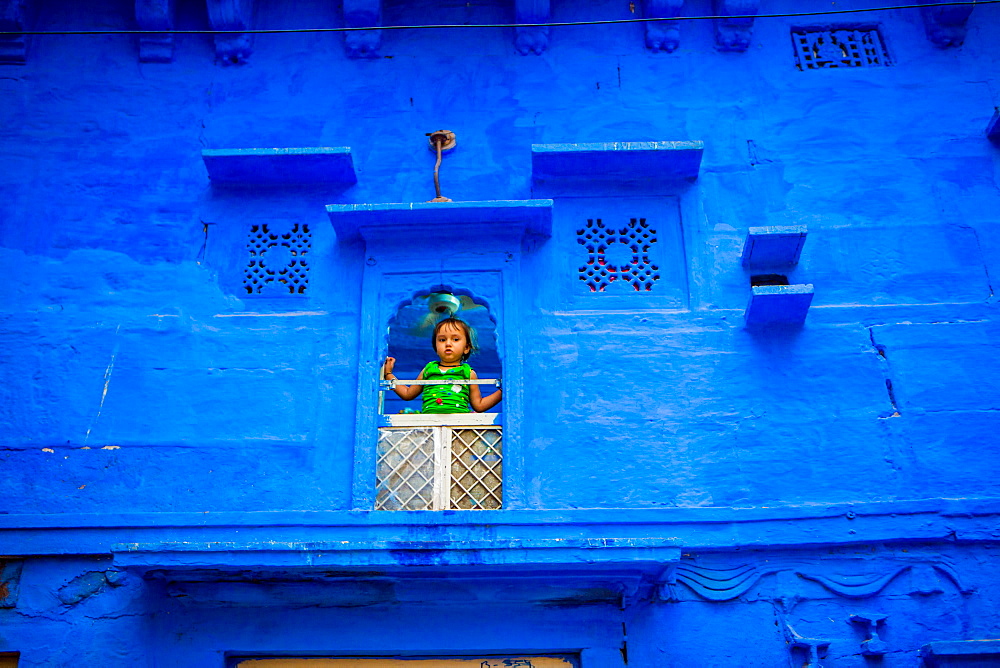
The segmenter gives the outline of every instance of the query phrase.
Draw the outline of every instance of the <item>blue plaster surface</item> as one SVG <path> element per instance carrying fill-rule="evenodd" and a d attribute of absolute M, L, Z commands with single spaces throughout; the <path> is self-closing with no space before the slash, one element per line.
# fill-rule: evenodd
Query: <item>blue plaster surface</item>
<path fill-rule="evenodd" d="M 977 6 L 962 47 L 940 48 L 928 40 L 917 9 L 874 13 L 892 54 L 892 67 L 797 71 L 788 35 L 803 19 L 757 18 L 746 52 L 719 52 L 710 22 L 683 22 L 676 52 L 652 54 L 639 24 L 553 28 L 543 55 L 517 54 L 513 29 L 382 30 L 380 57 L 352 59 L 334 34 L 258 35 L 245 65 L 222 66 L 210 35 L 176 35 L 173 63 L 139 63 L 131 36 L 31 36 L 23 65 L 0 65 L 0 469 L 0 554 L 18 558 L 15 608 L 0 607 L 0 651 L 20 651 L 22 666 L 124 666 L 222 666 L 227 653 L 455 655 L 564 652 L 579 654 L 583 668 L 637 666 L 787 665 L 804 657 L 788 652 L 788 631 L 832 642 L 824 666 L 867 666 L 852 613 L 885 613 L 886 668 L 915 665 L 925 644 L 1000 637 L 996 518 L 1000 361 L 996 290 L 1000 253 L 998 148 L 983 133 L 994 115 L 1000 57 L 1000 8 Z M 398 343 L 415 371 L 431 351 L 389 331 L 391 319 L 437 284 L 485 304 L 495 340 L 478 365 L 504 380 L 505 511 L 474 513 L 372 513 L 374 396 L 380 359 Z M 749 227 L 810 229 L 788 282 L 816 286 L 803 327 L 753 332 L 744 326 L 752 273 L 741 257 Z M 703 141 L 696 181 L 676 183 L 601 173 L 603 157 L 585 167 L 586 186 L 553 187 L 538 180 L 531 146 L 643 145 Z M 354 175 L 310 184 L 215 188 L 202 152 L 223 148 L 349 147 Z M 659 276 L 648 291 L 618 281 L 595 293 L 579 278 L 588 258 L 578 232 L 596 217 L 619 230 L 642 217 L 657 234 L 647 253 Z M 248 229 L 254 224 L 311 228 L 309 287 L 302 295 L 246 294 Z M 443 3 L 423 1 L 384 5 L 382 24 L 512 22 L 511 2 Z M 54 0 L 32 19 L 38 29 L 132 28 L 135 18 L 129 3 L 93 6 Z M 258 1 L 254 25 L 281 28 L 342 25 L 337 3 Z M 553 21 L 634 18 L 625 2 L 552 3 Z M 456 202 L 436 207 L 426 133 L 441 128 L 457 132 L 458 146 L 441 165 L 442 193 Z M 392 232 L 368 237 L 336 229 L 328 211 L 381 217 Z M 499 201 L 531 212 L 535 235 L 496 233 L 488 224 L 508 222 Z M 208 29 L 204 6 L 177 2 L 177 28 Z M 318 573 L 323 545 L 350 540 L 357 554 Z M 684 570 L 730 587 L 713 599 L 679 575 Z M 543 566 L 517 540 L 561 546 Z M 287 543 L 285 564 L 259 559 L 270 540 Z M 482 541 L 504 551 L 484 578 Z M 759 13 L 803 11 L 800 3 L 774 0 Z M 423 233 L 398 222 L 402 212 L 420 211 Z M 588 540 L 627 540 L 633 548 L 584 547 Z M 608 263 L 630 263 L 619 243 L 607 248 Z M 684 13 L 710 14 L 710 2 L 688 2 Z M 842 582 L 862 582 L 870 593 L 851 597 Z M 116 557 L 127 575 L 113 587 Z"/>

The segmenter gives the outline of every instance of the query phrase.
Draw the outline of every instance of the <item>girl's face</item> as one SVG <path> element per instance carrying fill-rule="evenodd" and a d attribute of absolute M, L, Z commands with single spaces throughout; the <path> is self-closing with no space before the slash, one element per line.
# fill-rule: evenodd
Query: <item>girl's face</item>
<path fill-rule="evenodd" d="M 461 327 L 446 322 L 439 330 L 435 338 L 435 349 L 439 357 L 440 361 L 448 365 L 457 365 L 462 363 L 462 358 L 472 350 L 465 332 Z"/>

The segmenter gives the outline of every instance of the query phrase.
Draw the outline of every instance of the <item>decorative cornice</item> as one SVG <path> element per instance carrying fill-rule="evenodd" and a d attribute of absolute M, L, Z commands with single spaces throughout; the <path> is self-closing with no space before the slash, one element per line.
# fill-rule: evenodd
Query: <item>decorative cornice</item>
<path fill-rule="evenodd" d="M 136 21 L 140 29 L 145 31 L 158 30 L 171 31 L 174 27 L 174 0 L 135 0 L 135 11 Z M 149 62 L 168 63 L 173 61 L 174 37 L 170 32 L 152 35 L 147 34 L 139 35 L 139 62 Z"/>
<path fill-rule="evenodd" d="M 541 537 L 565 536 L 567 526 L 588 536 L 666 536 L 686 550 L 780 549 L 861 544 L 997 543 L 996 522 L 1000 515 L 1000 499 L 979 499 L 935 499 L 758 508 L 575 509 L 571 510 L 490 510 L 463 512 L 310 511 L 151 513 L 40 514 L 30 515 L 0 514 L 0 540 L 7 555 L 107 554 L 127 534 L 143 544 L 175 540 L 202 541 L 300 540 L 303 535 L 316 542 L 346 540 L 358 535 L 384 540 L 418 536 L 425 530 L 432 536 L 448 535 L 454 540 L 474 540 L 483 527 L 490 527 L 492 537 L 523 527 L 531 527 Z M 393 210 L 382 210 L 385 219 L 395 218 Z M 740 562 L 725 568 L 740 568 Z"/>
<path fill-rule="evenodd" d="M 724 18 L 715 20 L 716 43 L 720 50 L 727 51 L 745 51 L 749 46 L 752 35 L 754 18 Z M 728 17 L 744 17 L 756 15 L 759 10 L 760 0 L 714 0 L 714 12 L 717 16 Z"/>
<path fill-rule="evenodd" d="M 518 52 L 523 55 L 533 54 L 540 55 L 548 48 L 549 38 L 549 27 L 517 27 L 515 31 L 515 47 Z M 516 22 L 520 24 L 533 23 L 547 23 L 550 19 L 550 0 L 515 0 Z"/>
<path fill-rule="evenodd" d="M 14 32 L 26 30 L 27 26 L 27 13 L 29 0 L 0 0 L 0 31 L 9 31 Z M 0 64 L 26 64 L 27 37 L 23 35 L 1 35 L 0 40 Z"/>
<path fill-rule="evenodd" d="M 655 53 L 661 51 L 672 52 L 679 46 L 680 36 L 679 22 L 675 21 L 656 21 L 646 23 L 646 46 Z M 644 0 L 645 18 L 670 18 L 679 16 L 683 8 L 684 0 Z"/>
<path fill-rule="evenodd" d="M 230 32 L 215 35 L 216 56 L 218 60 L 224 64 L 240 64 L 245 63 L 252 51 L 252 34 L 231 31 L 242 31 L 250 29 L 252 21 L 253 5 L 254 0 L 207 0 L 207 5 L 209 21 L 214 30 Z"/>
<path fill-rule="evenodd" d="M 343 0 L 343 8 L 344 26 L 352 28 L 378 26 L 382 25 L 382 0 Z M 371 58 L 378 57 L 381 44 L 381 30 L 365 30 L 361 31 L 349 31 L 344 33 L 344 43 L 347 56 L 354 58 Z"/>

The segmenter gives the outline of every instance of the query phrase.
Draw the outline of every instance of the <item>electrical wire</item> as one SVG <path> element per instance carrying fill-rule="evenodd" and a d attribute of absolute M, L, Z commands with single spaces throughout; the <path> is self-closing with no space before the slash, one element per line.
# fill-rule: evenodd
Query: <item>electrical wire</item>
<path fill-rule="evenodd" d="M 332 33 L 377 30 L 407 30 L 477 28 L 530 28 L 587 26 L 657 22 L 778 18 L 800 18 L 912 9 L 1000 4 L 1000 0 L 966 0 L 962 1 L 926 3 L 855 9 L 841 9 L 816 12 L 732 15 L 728 16 L 705 15 L 697 16 L 653 17 L 583 21 L 531 23 L 383 25 L 354 27 L 223 30 L 64 30 L 42 31 L 0 31 L 0 36 L 63 35 L 119 35 L 252 34 Z"/>

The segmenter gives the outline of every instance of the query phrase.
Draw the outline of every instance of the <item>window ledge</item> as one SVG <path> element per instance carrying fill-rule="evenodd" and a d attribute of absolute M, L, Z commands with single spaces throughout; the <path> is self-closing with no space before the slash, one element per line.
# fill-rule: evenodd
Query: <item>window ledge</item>
<path fill-rule="evenodd" d="M 657 141 L 653 142 L 620 142 L 541 144 L 532 145 L 532 178 L 536 185 L 566 186 L 575 184 L 581 186 L 598 181 L 620 184 L 625 183 L 695 180 L 699 174 L 704 146 L 703 141 Z"/>
<path fill-rule="evenodd" d="M 357 182 L 350 147 L 306 147 L 302 148 L 267 148 L 203 149 L 202 156 L 212 182 L 216 185 L 269 184 L 330 184 L 351 185 Z"/>
<path fill-rule="evenodd" d="M 471 413 L 441 414 L 386 414 L 382 416 L 383 420 L 380 426 L 391 427 L 421 427 L 444 426 L 455 427 L 493 425 L 503 425 L 502 414 L 498 413 Z"/>
<path fill-rule="evenodd" d="M 745 320 L 746 326 L 750 328 L 773 326 L 803 326 L 814 292 L 813 284 L 798 284 L 796 285 L 781 285 L 753 286 L 750 302 L 746 309 Z"/>
<path fill-rule="evenodd" d="M 357 204 L 331 204 L 325 208 L 340 241 L 385 240 L 401 245 L 415 239 L 428 240 L 443 236 L 453 242 L 456 232 L 468 236 L 473 227 L 475 237 L 480 240 L 492 236 L 514 236 L 519 239 L 529 235 L 551 237 L 552 200 L 546 199 L 527 200 L 499 200 L 456 202 L 428 202 Z"/>

